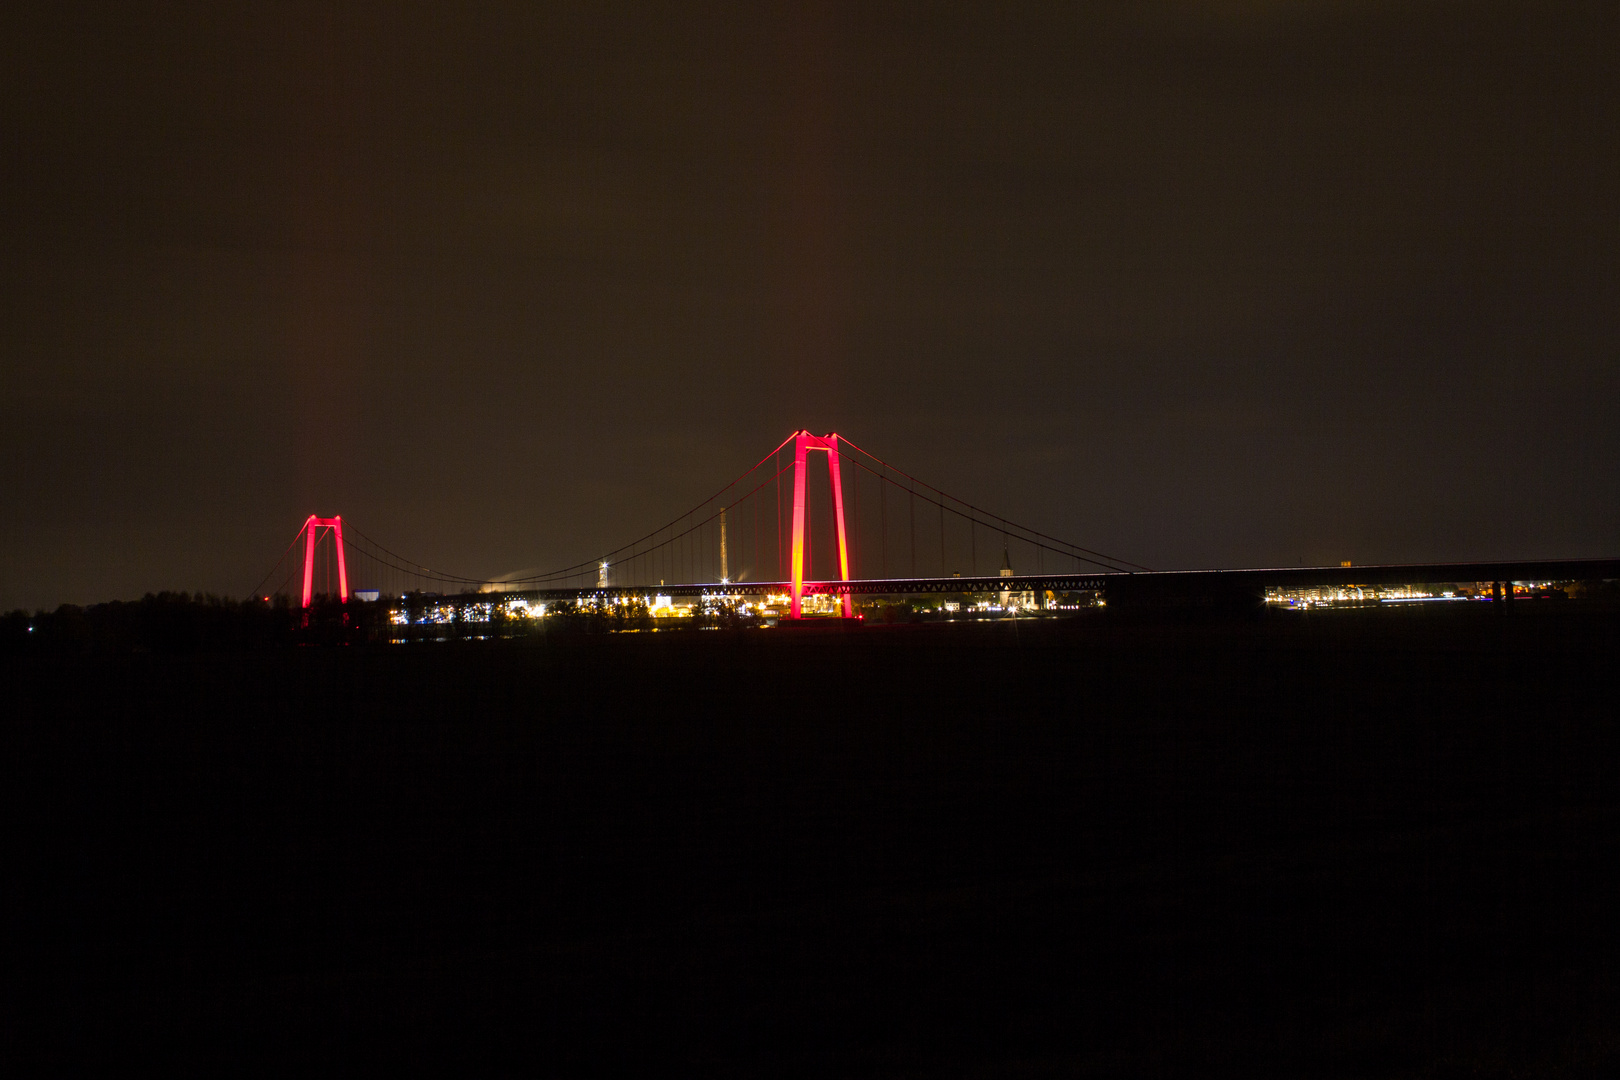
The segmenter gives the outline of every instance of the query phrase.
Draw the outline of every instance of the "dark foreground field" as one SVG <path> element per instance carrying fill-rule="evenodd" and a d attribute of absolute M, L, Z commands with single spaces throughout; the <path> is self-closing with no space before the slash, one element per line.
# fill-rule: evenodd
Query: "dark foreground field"
<path fill-rule="evenodd" d="M 1 1057 L 14 1063 L 134 1062 L 428 1066 L 473 1074 L 1042 1075 L 1599 1076 L 1620 1073 L 1620 619 L 1567 603 L 1496 619 L 1489 611 L 1282 614 L 1221 622 L 869 628 L 847 635 L 760 632 L 560 637 L 507 644 L 270 650 L 187 656 L 17 657 L 5 660 L 0 783 L 7 836 Z"/>

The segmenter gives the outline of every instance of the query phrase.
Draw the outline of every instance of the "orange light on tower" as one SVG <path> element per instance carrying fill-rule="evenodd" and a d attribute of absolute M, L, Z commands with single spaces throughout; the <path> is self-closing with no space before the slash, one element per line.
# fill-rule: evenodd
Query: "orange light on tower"
<path fill-rule="evenodd" d="M 836 432 L 817 437 L 802 429 L 794 436 L 795 450 L 791 568 L 792 584 L 790 618 L 801 619 L 804 570 L 809 553 L 808 538 L 805 533 L 806 464 L 808 452 L 821 451 L 828 453 L 829 477 L 833 498 L 839 551 L 840 581 L 849 581 L 849 564 Z M 843 598 L 843 614 L 845 618 L 853 618 L 853 598 L 847 591 Z"/>

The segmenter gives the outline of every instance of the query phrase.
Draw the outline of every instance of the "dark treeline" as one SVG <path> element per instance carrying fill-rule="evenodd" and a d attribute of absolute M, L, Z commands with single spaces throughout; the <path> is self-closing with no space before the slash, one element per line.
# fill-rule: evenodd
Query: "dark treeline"
<path fill-rule="evenodd" d="M 163 591 L 132 601 L 115 601 L 89 606 L 63 605 L 52 611 L 13 611 L 0 617 L 0 654 L 73 654 L 114 655 L 147 652 L 174 654 L 205 653 L 295 646 L 375 643 L 395 638 L 421 640 L 605 633 L 651 629 L 654 623 L 644 603 L 604 610 L 566 602 L 554 604 L 543 621 L 506 618 L 498 606 L 488 621 L 414 625 L 407 630 L 389 626 L 390 608 L 376 603 L 341 603 L 322 597 L 307 611 L 293 605 L 288 598 L 235 600 L 210 594 Z M 756 623 L 726 606 L 683 621 L 682 629 L 739 628 Z"/>
<path fill-rule="evenodd" d="M 133 601 L 114 601 L 86 607 L 65 604 L 50 612 L 30 613 L 18 610 L 0 617 L 0 649 L 6 652 L 91 653 L 123 653 L 143 651 L 181 653 L 274 646 L 294 643 L 300 630 L 302 614 L 285 601 L 273 604 L 258 600 L 235 600 L 211 595 L 164 591 Z"/>
<path fill-rule="evenodd" d="M 437 601 L 412 596 L 413 625 L 407 630 L 389 626 L 390 608 L 376 603 L 339 604 L 335 598 L 319 598 L 308 612 L 295 606 L 288 597 L 238 600 L 211 594 L 163 591 L 132 601 L 113 601 L 89 606 L 63 605 L 52 611 L 14 611 L 0 616 L 0 654 L 53 654 L 204 653 L 301 645 L 357 644 L 395 639 L 428 640 L 499 637 L 512 638 L 650 630 L 655 624 L 644 604 L 624 605 L 606 610 L 566 602 L 552 603 L 544 620 L 509 619 L 497 608 L 487 622 L 417 624 L 420 605 Z M 1580 600 L 1582 609 L 1620 609 L 1620 582 L 1572 582 L 1554 594 Z M 730 606 L 721 605 L 681 621 L 679 629 L 742 629 L 759 623 Z M 862 605 L 868 622 L 918 621 L 920 616 L 907 604 L 888 601 Z M 1110 612 L 1112 622 L 1123 613 Z"/>

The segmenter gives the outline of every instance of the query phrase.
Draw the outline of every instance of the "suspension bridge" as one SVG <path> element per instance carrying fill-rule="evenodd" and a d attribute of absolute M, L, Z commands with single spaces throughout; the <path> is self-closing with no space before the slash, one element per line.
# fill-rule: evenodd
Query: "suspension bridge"
<path fill-rule="evenodd" d="M 643 536 L 597 556 L 549 571 L 490 579 L 445 572 L 403 557 L 339 517 L 310 516 L 252 595 L 293 597 L 306 609 L 324 599 L 346 604 L 353 598 L 394 603 L 430 596 L 461 606 L 513 603 L 655 604 L 682 597 L 722 602 L 777 601 L 789 620 L 812 614 L 855 618 L 855 597 L 957 594 L 991 597 L 985 604 L 1005 611 L 1010 595 L 1031 598 L 1031 606 L 1054 605 L 1059 598 L 1121 599 L 1254 596 L 1268 587 L 1325 587 L 1459 581 L 1496 583 L 1538 580 L 1583 580 L 1620 577 L 1620 559 L 1162 572 L 1040 532 L 948 494 L 868 452 L 843 436 L 799 430 L 704 501 Z"/>

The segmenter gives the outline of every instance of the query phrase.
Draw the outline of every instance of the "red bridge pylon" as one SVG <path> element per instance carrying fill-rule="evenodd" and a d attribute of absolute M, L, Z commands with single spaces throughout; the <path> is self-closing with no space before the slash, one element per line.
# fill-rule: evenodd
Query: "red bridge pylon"
<path fill-rule="evenodd" d="M 819 437 L 802 430 L 795 434 L 795 449 L 791 568 L 792 572 L 791 619 L 801 619 L 804 567 L 809 555 L 809 540 L 805 530 L 806 504 L 806 465 L 808 452 L 821 451 L 828 453 L 829 477 L 835 514 L 839 554 L 840 580 L 847 582 L 849 578 L 849 564 L 838 448 L 839 438 L 835 432 Z M 846 592 L 842 601 L 844 618 L 853 618 L 853 598 Z"/>
<path fill-rule="evenodd" d="M 305 555 L 303 572 L 302 607 L 306 609 L 312 605 L 314 561 L 318 528 L 329 528 L 334 532 L 338 569 L 340 602 L 347 603 L 348 596 L 345 550 L 341 516 L 326 518 L 310 515 L 306 520 L 303 531 L 305 538 Z"/>

